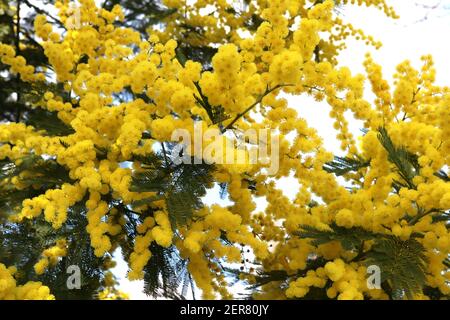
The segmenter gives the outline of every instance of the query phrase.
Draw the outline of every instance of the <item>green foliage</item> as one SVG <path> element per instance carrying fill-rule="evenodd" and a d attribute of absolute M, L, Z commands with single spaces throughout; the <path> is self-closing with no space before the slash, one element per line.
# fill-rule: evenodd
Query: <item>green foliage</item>
<path fill-rule="evenodd" d="M 402 187 L 415 188 L 414 184 L 412 180 L 418 173 L 420 169 L 420 165 L 418 163 L 418 157 L 402 146 L 395 146 L 386 129 L 382 127 L 378 131 L 378 138 L 381 144 L 388 153 L 388 160 L 395 166 L 403 181 L 394 181 L 393 185 L 397 190 Z M 324 170 L 337 176 L 343 176 L 348 173 L 353 172 L 357 172 L 361 169 L 369 167 L 371 161 L 362 158 L 357 155 L 353 158 L 335 156 L 334 160 L 325 164 L 323 167 Z M 434 175 L 447 182 L 450 181 L 448 174 L 444 170 L 440 170 Z"/>
<path fill-rule="evenodd" d="M 425 249 L 414 237 L 419 235 L 414 234 L 411 239 L 403 241 L 396 237 L 382 234 L 375 234 L 360 228 L 352 228 L 348 229 L 332 225 L 330 231 L 323 231 L 307 226 L 301 226 L 303 230 L 297 233 L 298 236 L 305 239 L 311 239 L 311 244 L 317 246 L 328 243 L 332 241 L 339 241 L 344 249 L 350 251 L 354 251 L 358 253 L 352 261 L 363 261 L 367 266 L 374 265 L 378 266 L 381 270 L 382 281 L 393 299 L 398 299 L 404 296 L 411 298 L 413 294 L 421 292 L 425 284 L 426 264 L 427 260 L 424 254 Z M 364 252 L 364 241 L 373 240 L 374 244 L 368 251 Z"/>
<path fill-rule="evenodd" d="M 120 5 L 124 9 L 125 17 L 123 24 L 124 26 L 128 26 L 140 31 L 141 33 L 146 34 L 147 28 L 152 25 L 160 23 L 164 19 L 169 17 L 178 10 L 174 9 L 171 9 L 164 6 L 161 1 L 155 0 L 130 1 L 122 0 L 106 0 L 103 4 L 104 9 L 111 10 L 116 5 Z"/>
<path fill-rule="evenodd" d="M 32 110 L 28 113 L 26 123 L 32 126 L 38 130 L 42 130 L 46 131 L 46 134 L 50 136 L 66 136 L 74 133 L 75 131 L 61 120 L 58 118 L 57 113 L 44 110 L 44 109 L 37 108 Z"/>
<path fill-rule="evenodd" d="M 446 222 L 448 229 L 450 226 L 450 211 L 446 212 L 440 212 L 440 214 L 436 215 L 435 215 L 432 217 L 433 223 L 442 222 Z"/>
<path fill-rule="evenodd" d="M 157 170 L 141 172 L 135 174 L 129 191 L 138 192 L 160 192 L 165 190 L 168 188 L 168 184 L 170 183 L 168 174 L 164 171 L 155 169 Z"/>
<path fill-rule="evenodd" d="M 195 159 L 191 159 L 192 164 L 175 164 L 170 158 L 171 151 L 175 146 L 170 144 L 168 152 L 165 150 L 158 154 L 152 154 L 147 159 L 139 158 L 142 162 L 147 164 L 146 171 L 135 173 L 131 184 L 130 191 L 139 192 L 156 192 L 157 196 L 132 203 L 136 207 L 153 202 L 160 199 L 165 199 L 172 226 L 175 229 L 177 225 L 183 225 L 192 217 L 193 211 L 202 208 L 202 203 L 201 198 L 206 194 L 206 190 L 213 180 L 211 174 L 213 166 L 205 164 L 194 164 Z"/>
<path fill-rule="evenodd" d="M 261 287 L 270 283 L 276 283 L 279 288 L 287 289 L 290 282 L 297 279 L 297 278 L 306 276 L 307 272 L 311 270 L 315 270 L 321 267 L 324 267 L 327 262 L 325 259 L 315 256 L 307 259 L 306 265 L 305 269 L 297 270 L 297 272 L 289 273 L 284 270 L 278 270 L 266 271 L 256 265 L 256 274 L 251 274 L 255 280 L 250 284 L 248 284 L 246 288 L 250 294 L 244 294 L 242 298 L 249 300 L 253 299 L 253 293 L 257 293 L 260 292 Z M 331 283 L 330 281 L 324 288 L 311 288 L 309 293 L 300 300 L 315 300 L 328 299 L 326 295 L 326 291 Z M 225 272 L 232 278 L 238 280 L 241 274 L 246 274 L 246 272 L 235 268 L 224 268 Z"/>
<path fill-rule="evenodd" d="M 426 265 L 427 259 L 424 254 L 425 248 L 414 238 L 404 241 L 392 236 L 389 236 L 382 239 L 378 240 L 367 254 L 366 264 L 379 266 L 381 270 L 382 283 L 387 281 L 392 289 L 392 298 L 402 298 L 405 294 L 408 299 L 412 298 L 414 293 L 420 293 L 426 281 Z"/>
<path fill-rule="evenodd" d="M 450 178 L 447 173 L 443 170 L 441 170 L 437 172 L 436 171 L 435 175 L 446 182 L 450 182 Z"/>
<path fill-rule="evenodd" d="M 71 182 L 67 170 L 53 159 L 49 158 L 45 159 L 39 156 L 31 154 L 16 161 L 12 161 L 8 159 L 0 161 L 0 179 L 3 183 L 0 187 L 0 222 L 9 215 L 19 212 L 21 210 L 23 200 L 35 197 L 45 192 L 46 190 L 60 186 L 64 183 Z M 24 187 L 23 189 L 17 190 L 11 182 L 11 178 L 17 178 Z"/>
<path fill-rule="evenodd" d="M 101 285 L 101 281 L 103 277 L 103 268 L 104 258 L 100 258 L 96 257 L 90 243 L 90 237 L 86 230 L 87 222 L 86 216 L 87 210 L 84 205 L 83 201 L 70 208 L 68 215 L 68 220 L 62 230 L 56 233 L 67 239 L 68 245 L 67 252 L 67 256 L 62 258 L 57 268 L 51 268 L 43 275 L 44 283 L 49 283 L 52 288 L 57 288 L 51 292 L 59 299 L 93 299 Z M 66 283 L 68 275 L 67 268 L 72 265 L 79 266 L 81 274 L 81 289 L 77 290 L 68 290 Z"/>
<path fill-rule="evenodd" d="M 427 296 L 432 300 L 448 300 L 450 299 L 450 295 L 445 295 L 437 288 L 433 288 L 429 286 L 425 286 L 423 289 L 423 293 Z"/>
<path fill-rule="evenodd" d="M 157 24 L 164 24 L 164 19 L 175 19 L 171 16 L 178 11 L 173 8 L 168 8 L 163 4 L 161 0 L 145 0 L 138 2 L 123 0 L 107 0 L 103 3 L 103 7 L 109 10 L 115 5 L 119 4 L 124 10 L 125 18 L 123 23 L 117 23 L 126 26 L 132 27 L 140 32 L 146 37 L 148 36 L 147 31 L 148 27 Z M 180 41 L 178 49 L 187 59 L 201 63 L 205 69 L 211 68 L 211 62 L 213 55 L 217 52 L 217 48 L 210 46 L 196 46 Z M 182 30 L 180 37 L 196 37 L 200 38 L 204 37 L 204 30 L 197 26 L 193 26 L 188 24 L 183 21 L 179 21 L 179 29 Z M 253 20 L 257 20 L 256 14 Z"/>
<path fill-rule="evenodd" d="M 0 263 L 17 266 L 19 271 L 17 278 L 18 283 L 22 284 L 28 281 L 41 281 L 51 288 L 52 293 L 58 299 L 92 299 L 99 289 L 103 275 L 103 259 L 96 257 L 90 244 L 90 237 L 86 230 L 87 222 L 84 202 L 80 202 L 69 209 L 67 222 L 58 230 L 53 229 L 41 216 L 33 220 L 26 220 L 19 224 L 9 223 L 0 224 L 0 232 L 2 236 L 0 240 Z M 42 275 L 37 275 L 34 271 L 34 265 L 40 258 L 41 254 L 45 249 L 54 245 L 56 241 L 62 238 L 66 239 L 68 244 L 68 255 L 62 258 L 56 266 L 51 267 Z M 69 290 L 66 283 L 68 277 L 67 268 L 72 265 L 79 266 L 81 273 L 81 290 Z"/>
<path fill-rule="evenodd" d="M 60 187 L 63 183 L 72 182 L 65 167 L 59 165 L 52 157 L 42 157 L 31 154 L 16 162 L 6 159 L 0 163 L 0 263 L 17 266 L 20 271 L 17 280 L 20 285 L 30 280 L 45 282 L 58 299 L 89 299 L 94 298 L 103 278 L 103 259 L 96 258 L 90 243 L 90 237 L 86 230 L 87 225 L 85 199 L 69 209 L 67 222 L 58 230 L 53 229 L 42 217 L 17 223 L 7 221 L 8 216 L 20 211 L 23 200 L 43 194 L 48 189 Z M 134 172 L 130 191 L 155 192 L 154 196 L 125 205 L 110 195 L 104 195 L 102 200 L 107 201 L 109 206 L 119 210 L 118 216 L 125 216 L 124 233 L 111 239 L 120 246 L 123 255 L 127 260 L 133 249 L 137 226 L 147 216 L 151 216 L 159 208 L 151 207 L 138 214 L 133 209 L 165 199 L 173 229 L 185 224 L 192 216 L 194 211 L 202 207 L 202 198 L 212 183 L 213 166 L 205 164 L 176 164 L 170 155 L 175 145 L 164 142 L 162 151 L 143 156 L 135 156 L 133 161 L 141 162 L 144 170 Z M 310 240 L 316 246 L 338 240 L 346 250 L 353 251 L 358 255 L 352 260 L 377 265 L 382 269 L 383 284 L 392 298 L 409 297 L 423 287 L 428 296 L 443 297 L 425 285 L 425 259 L 422 246 L 414 238 L 406 241 L 356 228 L 347 229 L 333 224 L 328 232 L 303 225 L 296 236 Z M 23 122 L 51 136 L 66 136 L 74 133 L 73 129 L 58 118 L 57 113 L 44 110 L 31 105 L 42 103 L 44 92 L 51 91 L 65 102 L 72 101 L 60 84 L 25 83 L 17 76 L 7 72 L 4 65 L 0 65 L 0 103 L 2 107 L 0 122 Z M 153 255 L 144 269 L 145 293 L 155 297 L 183 299 L 190 287 L 194 295 L 194 284 L 187 268 L 187 261 L 181 258 L 175 246 L 164 248 L 153 243 L 150 248 Z M 25 57 L 28 63 L 38 67 L 49 67 L 47 59 L 42 48 L 34 38 L 32 24 L 37 13 L 46 15 L 52 23 L 61 26 L 61 22 L 44 9 L 46 4 L 56 2 L 52 0 L 35 1 L 18 0 L 32 10 L 21 10 L 21 20 L 18 25 L 13 16 L 18 13 L 10 10 L 0 10 L 0 42 L 14 45 L 19 53 Z M 172 16 L 177 10 L 167 8 L 158 0 L 127 1 L 123 0 L 105 0 L 103 6 L 108 9 L 119 3 L 125 10 L 124 25 L 133 27 L 147 37 L 147 28 Z M 404 148 L 394 145 L 385 128 L 379 128 L 379 140 L 387 152 L 389 161 L 396 167 L 403 181 L 395 181 L 394 187 L 415 188 L 412 180 L 420 168 L 416 156 Z M 290 275 L 283 270 L 258 271 L 255 284 L 248 287 L 253 291 L 270 282 L 278 282 L 281 288 L 286 288 L 290 280 L 306 275 L 307 271 L 323 267 L 327 261 L 316 256 L 308 259 L 306 268 Z M 217 51 L 216 46 L 194 46 L 181 42 L 176 50 L 176 57 L 183 66 L 188 59 L 202 64 L 204 70 L 210 70 L 212 57 Z M 43 250 L 53 245 L 59 238 L 66 238 L 68 245 L 68 255 L 40 276 L 35 274 L 33 266 L 38 261 Z M 325 171 L 341 176 L 351 172 L 358 172 L 369 166 L 371 159 L 336 157 L 324 166 Z M 228 119 L 222 107 L 211 105 L 196 82 L 197 91 L 195 97 L 197 104 L 205 109 L 211 121 L 223 130 L 222 122 Z M 66 270 L 69 265 L 80 266 L 82 281 L 82 290 L 68 290 L 66 285 L 67 275 Z M 200 28 L 179 22 L 184 34 L 201 38 L 204 31 Z M 146 95 L 134 96 L 131 89 L 116 96 L 119 101 L 127 101 L 134 98 L 142 98 L 147 103 L 152 103 Z M 305 299 L 326 299 L 326 288 L 312 288 Z M 251 31 L 255 31 L 264 20 L 255 13 L 244 25 Z M 228 129 L 267 94 L 280 87 L 270 89 L 253 105 L 231 122 Z M 436 221 L 450 221 L 449 212 L 445 212 L 432 217 Z M 15 176 L 26 188 L 17 191 L 10 181 Z M 450 181 L 447 173 L 443 169 L 434 174 L 445 181 Z M 375 244 L 364 253 L 364 241 L 374 240 Z M 220 184 L 221 197 L 226 197 L 227 184 Z M 98 158 L 106 157 L 107 150 L 97 148 Z M 0 9 L 7 8 L 12 1 L 0 0 Z M 241 271 L 229 269 L 229 273 L 237 276 Z M 142 139 L 151 139 L 151 133 L 145 132 Z M 254 182 L 248 181 L 249 189 L 255 189 Z M 22 50 L 16 45 L 19 38 L 23 44 Z M 315 50 L 318 61 L 320 52 L 319 46 Z M 222 233 L 222 241 L 227 242 L 226 236 Z M 85 56 L 80 58 L 80 63 L 85 62 Z M 63 146 L 68 147 L 65 141 L 60 141 Z M 229 12 L 240 15 L 239 11 Z M 450 261 L 445 261 L 450 268 Z"/>
<path fill-rule="evenodd" d="M 414 155 L 406 150 L 406 148 L 402 146 L 400 147 L 395 146 L 392 141 L 385 128 L 380 128 L 379 131 L 378 138 L 380 142 L 387 152 L 388 154 L 388 160 L 395 165 L 397 169 L 399 174 L 405 182 L 398 182 L 399 185 L 407 187 L 413 189 L 415 188 L 414 184 L 412 180 L 417 174 L 420 168 L 417 161 L 417 156 Z"/>
<path fill-rule="evenodd" d="M 404 240 L 383 234 L 376 234 L 360 228 L 342 228 L 332 223 L 331 230 L 321 230 L 308 226 L 301 226 L 301 230 L 296 235 L 302 238 L 311 239 L 311 243 L 316 246 L 334 241 L 339 241 L 345 250 L 353 251 L 357 254 L 353 261 L 361 261 L 368 265 L 376 265 L 381 268 L 382 275 L 383 289 L 389 294 L 392 299 L 410 298 L 416 293 L 421 292 L 425 288 L 426 276 L 426 264 L 427 260 L 424 254 L 425 250 L 416 239 L 421 234 L 413 234 L 409 240 Z M 396 146 L 393 142 L 385 128 L 379 128 L 378 139 L 388 155 L 388 159 L 395 167 L 403 181 L 393 181 L 393 191 L 398 192 L 401 187 L 416 189 L 412 179 L 418 174 L 420 169 L 417 156 L 402 146 Z M 370 160 L 367 161 L 361 158 L 349 158 L 335 157 L 334 161 L 327 163 L 324 167 L 325 171 L 341 176 L 351 172 L 356 172 L 370 165 Z M 422 208 L 418 208 L 419 212 L 416 218 L 410 220 L 410 224 L 417 222 L 420 218 L 428 214 L 433 214 L 433 222 L 443 221 L 448 223 L 450 219 L 448 212 L 435 209 L 425 212 Z M 443 169 L 434 174 L 446 182 L 449 178 L 447 174 Z M 368 250 L 364 252 L 364 241 L 373 240 L 375 244 Z"/>
<path fill-rule="evenodd" d="M 0 230 L 2 235 L 0 242 L 3 254 L 0 257 L 0 263 L 10 266 L 10 265 L 14 265 L 19 269 L 19 273 L 17 279 L 19 283 L 24 283 L 28 281 L 28 279 L 35 277 L 33 266 L 37 261 L 43 249 L 42 245 L 45 241 L 46 235 L 43 227 L 41 230 L 41 221 L 35 221 L 33 222 L 27 221 L 21 224 L 3 223 L 5 224 L 0 225 Z"/>
<path fill-rule="evenodd" d="M 25 0 L 8 1 L 0 0 L 0 42 L 14 46 L 17 52 L 25 58 L 29 64 L 39 67 L 48 66 L 48 61 L 45 55 L 42 47 L 35 39 L 33 33 L 33 24 L 36 13 L 34 10 L 24 10 L 24 5 L 29 5 L 31 1 Z M 5 121 L 9 121 L 18 122 L 30 110 L 30 106 L 26 96 L 31 90 L 31 85 L 24 82 L 16 75 L 9 73 L 3 73 L 0 77 L 0 104 L 2 107 L 2 112 L 0 112 L 0 122 Z M 0 64 L 0 72 L 7 69 L 6 65 Z M 20 22 L 15 18 L 20 16 Z M 19 40 L 22 45 L 19 49 Z M 43 4 L 49 1 L 43 0 Z"/>
<path fill-rule="evenodd" d="M 37 196 L 42 192 L 39 190 L 28 189 L 26 190 L 21 190 L 19 191 L 11 189 L 12 190 L 0 190 L 0 223 L 2 223 L 2 218 L 6 219 L 8 215 L 14 214 L 20 210 L 23 200 L 31 198 Z"/>
<path fill-rule="evenodd" d="M 163 297 L 178 300 L 182 300 L 187 293 L 188 287 L 194 288 L 192 279 L 187 269 L 187 261 L 181 258 L 176 248 L 173 246 L 166 248 L 156 245 L 154 242 L 150 247 L 150 251 L 152 252 L 152 256 L 144 269 L 145 273 L 144 280 L 144 293 L 153 297 Z"/>
<path fill-rule="evenodd" d="M 67 182 L 72 182 L 69 176 L 66 168 L 58 164 L 54 159 L 50 158 L 45 159 L 45 158 L 32 154 L 24 157 L 18 161 L 14 162 L 6 160 L 0 162 L 0 179 L 6 179 L 15 177 L 19 177 L 20 182 L 27 185 L 37 185 L 46 189 L 52 187 L 61 185 Z M 27 175 L 20 175 L 26 171 Z"/>
<path fill-rule="evenodd" d="M 298 237 L 306 239 L 311 239 L 311 245 L 317 246 L 328 243 L 334 241 L 339 241 L 345 250 L 359 250 L 361 246 L 362 242 L 376 238 L 378 235 L 372 233 L 361 228 L 352 228 L 348 229 L 343 227 L 337 226 L 335 223 L 330 225 L 331 230 L 319 230 L 313 227 L 309 226 L 301 226 L 302 230 L 296 233 Z"/>
<path fill-rule="evenodd" d="M 192 216 L 194 210 L 200 209 L 202 205 L 200 198 L 192 192 L 196 192 L 197 190 L 188 187 L 184 190 L 173 192 L 169 192 L 166 199 L 167 203 L 167 209 L 169 213 L 169 218 L 171 222 L 173 228 L 179 225 L 185 225 Z"/>
<path fill-rule="evenodd" d="M 256 31 L 259 27 L 264 21 L 261 17 L 255 14 L 253 14 L 250 19 L 245 22 L 245 26 L 248 30 L 252 31 Z"/>
<path fill-rule="evenodd" d="M 336 156 L 333 161 L 326 163 L 323 168 L 326 172 L 333 173 L 337 176 L 342 176 L 350 172 L 358 172 L 360 169 L 368 167 L 370 165 L 370 161 L 366 161 L 360 157 L 356 158 L 342 157 Z"/>
<path fill-rule="evenodd" d="M 180 52 L 188 59 L 202 64 L 204 70 L 212 70 L 212 63 L 211 65 L 212 58 L 217 52 L 217 48 L 212 47 L 198 46 L 192 46 L 184 43 L 180 43 L 177 49 L 178 52 Z M 179 62 L 184 65 L 180 60 Z"/>

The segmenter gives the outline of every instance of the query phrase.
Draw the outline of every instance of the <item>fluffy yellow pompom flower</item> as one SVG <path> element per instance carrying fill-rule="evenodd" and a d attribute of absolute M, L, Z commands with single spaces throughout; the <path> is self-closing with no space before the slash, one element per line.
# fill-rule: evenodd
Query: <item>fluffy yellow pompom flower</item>
<path fill-rule="evenodd" d="M 44 273 L 49 266 L 55 266 L 58 262 L 60 257 L 63 257 L 67 255 L 67 245 L 66 240 L 62 239 L 56 241 L 56 245 L 47 249 L 43 251 L 41 259 L 34 265 L 34 269 L 36 274 L 40 275 Z"/>
<path fill-rule="evenodd" d="M 341 210 L 336 214 L 336 222 L 338 226 L 349 228 L 353 227 L 355 222 L 354 214 L 351 210 L 345 209 Z"/>
<path fill-rule="evenodd" d="M 53 300 L 56 298 L 50 293 L 50 289 L 46 286 L 43 286 L 41 282 L 34 282 L 30 281 L 21 286 L 17 286 L 14 276 L 17 270 L 13 267 L 7 268 L 4 264 L 0 263 L 0 300 Z"/>
<path fill-rule="evenodd" d="M 231 213 L 231 212 L 221 207 L 214 205 L 211 209 L 211 213 L 205 217 L 205 225 L 211 227 L 220 229 L 224 231 L 232 231 L 236 230 L 240 226 L 242 219 L 239 215 Z"/>
<path fill-rule="evenodd" d="M 151 122 L 151 129 L 152 137 L 153 137 L 161 141 L 170 141 L 173 133 L 176 127 L 175 126 L 174 121 L 171 116 L 167 116 L 162 119 L 157 119 Z"/>
<path fill-rule="evenodd" d="M 152 230 L 152 235 L 154 239 L 160 246 L 165 247 L 169 247 L 172 243 L 173 234 L 170 221 L 166 212 L 161 211 L 157 211 L 154 215 L 155 220 L 157 224 Z"/>
<path fill-rule="evenodd" d="M 325 266 L 325 270 L 326 274 L 331 280 L 335 282 L 340 280 L 344 275 L 345 271 L 345 265 L 344 261 L 340 259 L 337 259 L 332 262 L 328 262 Z"/>

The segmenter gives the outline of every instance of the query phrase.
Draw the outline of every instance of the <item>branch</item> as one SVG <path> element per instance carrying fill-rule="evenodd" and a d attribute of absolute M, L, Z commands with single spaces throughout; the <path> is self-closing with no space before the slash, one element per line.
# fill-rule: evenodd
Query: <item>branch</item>
<path fill-rule="evenodd" d="M 269 89 L 267 88 L 265 93 L 259 97 L 257 101 L 236 116 L 231 123 L 226 126 L 222 131 L 222 133 L 232 128 L 235 123 L 246 114 L 250 111 L 257 105 L 262 102 L 263 99 L 268 95 L 274 91 L 282 87 L 290 86 L 294 86 L 291 84 L 281 84 Z"/>
<path fill-rule="evenodd" d="M 445 213 L 445 212 L 439 209 L 431 209 L 428 211 L 426 211 L 422 213 L 415 216 L 409 223 L 410 226 L 414 225 L 421 219 L 426 216 L 430 214 L 437 213 Z"/>
<path fill-rule="evenodd" d="M 37 13 L 45 15 L 51 19 L 55 23 L 59 25 L 60 27 L 65 28 L 64 24 L 58 19 L 54 17 L 46 11 L 35 5 L 30 3 L 29 0 L 22 0 L 27 6 L 35 10 Z"/>
<path fill-rule="evenodd" d="M 209 106 L 208 100 L 206 96 L 205 97 L 200 86 L 198 82 L 194 82 L 194 84 L 196 88 L 200 95 L 200 99 L 197 95 L 194 94 L 194 97 L 199 105 L 206 111 L 211 122 L 214 123 L 214 116 L 210 107 Z"/>

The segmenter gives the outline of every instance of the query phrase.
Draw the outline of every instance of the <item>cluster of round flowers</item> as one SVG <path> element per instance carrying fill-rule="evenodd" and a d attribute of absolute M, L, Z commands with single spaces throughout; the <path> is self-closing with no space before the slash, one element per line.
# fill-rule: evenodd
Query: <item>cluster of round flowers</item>
<path fill-rule="evenodd" d="M 6 267 L 4 264 L 0 263 L 0 300 L 54 300 L 54 296 L 50 294 L 50 290 L 47 286 L 43 286 L 41 282 L 34 282 L 30 281 L 23 285 L 17 286 L 14 276 L 18 270 L 14 267 Z"/>
<path fill-rule="evenodd" d="M 56 241 L 56 245 L 47 249 L 42 252 L 42 258 L 34 265 L 34 269 L 36 274 L 40 275 L 44 273 L 49 266 L 55 266 L 58 262 L 60 257 L 63 257 L 67 255 L 67 244 L 65 239 L 61 239 Z"/>

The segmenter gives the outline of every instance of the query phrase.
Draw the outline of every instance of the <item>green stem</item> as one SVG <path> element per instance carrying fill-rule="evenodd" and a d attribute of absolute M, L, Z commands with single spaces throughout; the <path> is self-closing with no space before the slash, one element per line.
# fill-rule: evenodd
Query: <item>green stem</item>
<path fill-rule="evenodd" d="M 431 210 L 424 212 L 421 214 L 416 215 L 409 223 L 410 226 L 414 225 L 421 219 L 426 216 L 430 214 L 437 213 L 441 213 L 442 211 L 438 209 L 431 209 Z"/>
<path fill-rule="evenodd" d="M 210 108 L 209 103 L 207 97 L 203 95 L 202 90 L 198 82 L 194 82 L 194 84 L 200 96 L 201 97 L 197 97 L 195 94 L 194 97 L 199 105 L 203 108 L 204 108 L 207 113 L 210 120 L 213 124 L 215 122 L 214 119 L 214 115 L 213 115 L 211 107 Z"/>

